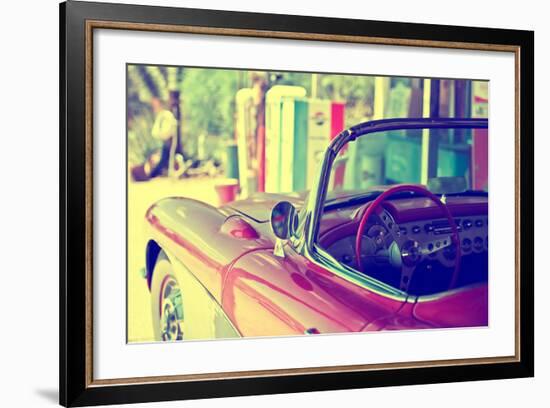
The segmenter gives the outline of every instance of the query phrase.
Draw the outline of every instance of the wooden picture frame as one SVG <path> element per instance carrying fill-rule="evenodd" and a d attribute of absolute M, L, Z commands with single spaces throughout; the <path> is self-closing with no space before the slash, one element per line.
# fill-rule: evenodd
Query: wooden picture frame
<path fill-rule="evenodd" d="M 67 1 L 60 5 L 60 321 L 60 403 L 65 406 L 75 406 L 313 391 L 430 383 L 528 377 L 534 376 L 534 32 L 526 31 L 298 16 Z M 509 52 L 515 53 L 515 176 L 516 286 L 515 299 L 516 321 L 516 348 L 514 356 L 381 364 L 299 368 L 293 369 L 97 380 L 93 376 L 92 280 L 93 276 L 93 148 L 93 31 L 103 28 L 120 30 L 204 34 L 216 36 L 236 36 L 323 41 L 345 43 L 356 43 Z"/>

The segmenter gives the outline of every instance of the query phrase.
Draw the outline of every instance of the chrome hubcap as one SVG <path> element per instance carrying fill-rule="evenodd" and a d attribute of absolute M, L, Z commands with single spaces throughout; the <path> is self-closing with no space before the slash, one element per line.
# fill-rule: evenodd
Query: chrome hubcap
<path fill-rule="evenodd" d="M 162 294 L 160 326 L 161 337 L 163 341 L 173 341 L 182 340 L 184 332 L 183 327 L 184 320 L 182 299 L 181 292 L 177 283 L 174 279 L 170 278 L 166 281 Z"/>

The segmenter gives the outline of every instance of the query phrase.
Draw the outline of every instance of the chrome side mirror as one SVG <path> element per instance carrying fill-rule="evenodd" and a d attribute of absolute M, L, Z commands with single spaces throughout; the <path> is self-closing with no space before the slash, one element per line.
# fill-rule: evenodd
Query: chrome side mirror
<path fill-rule="evenodd" d="M 272 231 L 277 238 L 281 240 L 287 240 L 295 232 L 297 225 L 296 209 L 289 201 L 281 201 L 274 206 L 272 210 L 270 219 Z"/>

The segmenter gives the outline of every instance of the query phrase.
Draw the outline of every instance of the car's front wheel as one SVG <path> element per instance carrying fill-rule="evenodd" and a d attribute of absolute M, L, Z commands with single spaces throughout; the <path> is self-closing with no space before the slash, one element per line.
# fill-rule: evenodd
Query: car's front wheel
<path fill-rule="evenodd" d="M 151 302 L 154 334 L 156 341 L 175 341 L 184 339 L 184 319 L 183 296 L 180 285 L 173 271 L 172 265 L 164 252 L 160 252 L 154 268 L 151 284 Z"/>

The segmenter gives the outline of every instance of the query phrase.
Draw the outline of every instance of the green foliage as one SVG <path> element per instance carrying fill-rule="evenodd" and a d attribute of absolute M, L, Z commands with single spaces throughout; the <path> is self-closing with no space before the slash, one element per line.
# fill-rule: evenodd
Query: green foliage
<path fill-rule="evenodd" d="M 293 72 L 271 72 L 271 80 L 272 84 L 275 82 L 281 85 L 287 85 L 300 86 L 306 89 L 309 95 L 311 92 L 311 74 L 307 73 Z"/>
<path fill-rule="evenodd" d="M 145 109 L 138 115 L 131 119 L 128 128 L 128 163 L 132 165 L 137 165 L 143 163 L 153 152 L 160 150 L 162 146 L 162 142 L 151 137 L 151 130 L 153 122 L 153 115 L 149 110 Z"/>
<path fill-rule="evenodd" d="M 371 116 L 374 97 L 374 76 L 361 76 L 322 74 L 319 79 L 319 97 L 339 101 L 346 101 L 346 127 L 354 125 L 362 121 L 366 117 Z"/>
<path fill-rule="evenodd" d="M 150 103 L 153 97 L 159 97 L 164 100 L 167 99 L 167 93 L 165 75 L 165 70 L 155 66 L 129 65 L 127 69 L 128 78 L 127 87 L 127 113 L 128 127 L 127 131 L 128 155 L 128 162 L 131 166 L 143 163 L 153 153 L 162 147 L 162 143 L 151 136 L 151 131 L 154 121 L 154 115 Z"/>
<path fill-rule="evenodd" d="M 234 130 L 235 102 L 235 95 L 238 89 L 239 72 L 235 70 L 226 70 L 194 68 L 184 70 L 183 80 L 180 86 L 182 105 L 183 125 L 183 132 L 182 139 L 185 146 L 187 140 L 193 143 L 200 134 L 217 136 L 223 138 L 232 138 Z"/>
<path fill-rule="evenodd" d="M 127 116 L 128 126 L 127 130 L 128 156 L 128 162 L 131 166 L 143 163 L 153 152 L 161 147 L 159 141 L 152 138 L 150 133 L 153 124 L 154 118 L 149 102 L 156 93 L 156 89 L 152 90 L 144 78 L 143 72 L 140 66 L 129 65 L 128 70 L 127 95 Z"/>

